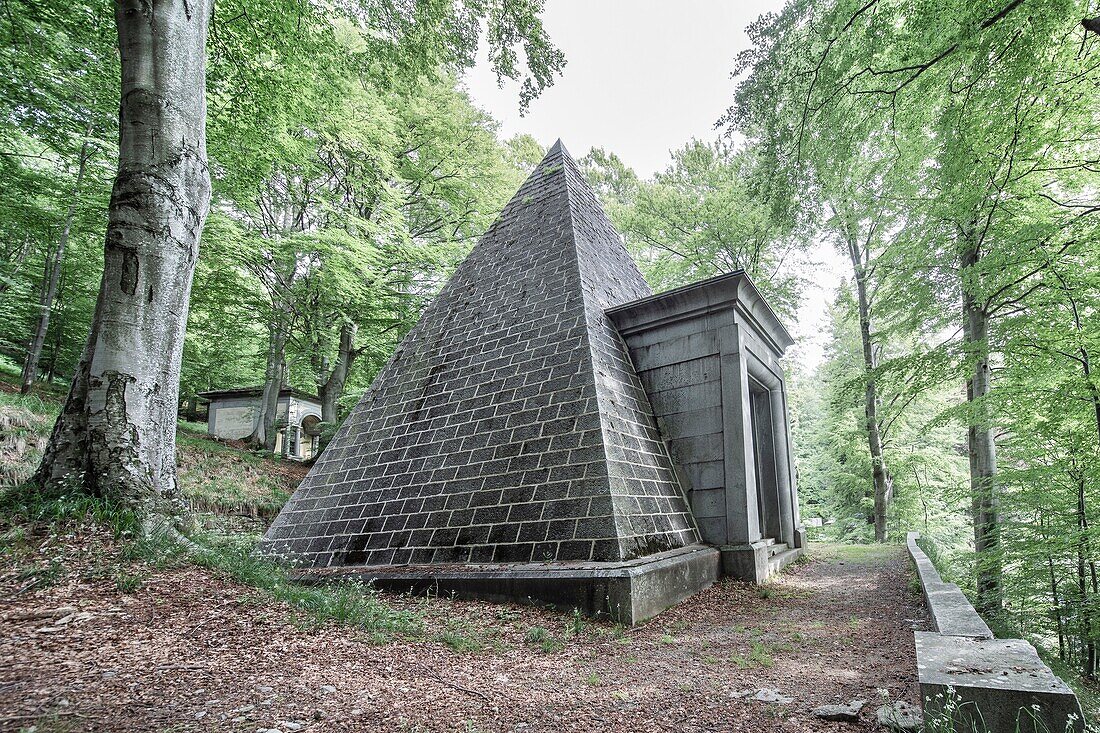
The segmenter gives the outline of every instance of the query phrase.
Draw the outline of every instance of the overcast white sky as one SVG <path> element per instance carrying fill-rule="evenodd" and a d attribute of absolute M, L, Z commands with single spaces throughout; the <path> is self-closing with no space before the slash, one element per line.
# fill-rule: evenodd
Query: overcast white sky
<path fill-rule="evenodd" d="M 563 76 L 520 117 L 516 84 L 499 89 L 494 75 L 484 62 L 468 74 L 465 82 L 474 100 L 501 122 L 503 137 L 528 132 L 547 147 L 560 137 L 575 158 L 585 155 L 591 147 L 602 147 L 614 152 L 645 178 L 666 167 L 671 152 L 693 137 L 712 140 L 720 133 L 713 126 L 732 102 L 734 83 L 730 77 L 736 54 L 749 45 L 744 29 L 761 14 L 781 7 L 779 0 L 548 0 L 544 20 L 549 35 L 568 58 Z M 822 360 L 824 306 L 844 272 L 842 260 L 830 247 L 822 246 L 816 256 L 822 266 L 814 268 L 817 282 L 799 312 L 798 323 L 787 326 L 799 339 L 797 358 L 809 367 Z"/>

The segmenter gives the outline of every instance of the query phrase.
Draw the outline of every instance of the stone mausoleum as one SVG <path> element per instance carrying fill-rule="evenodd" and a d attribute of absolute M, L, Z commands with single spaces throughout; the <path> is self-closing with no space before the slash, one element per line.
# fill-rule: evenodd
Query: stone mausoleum
<path fill-rule="evenodd" d="M 577 166 L 560 142 L 554 145 L 398 348 L 266 534 L 260 550 L 299 566 L 298 577 L 307 582 L 353 577 L 393 590 L 433 591 L 485 598 L 550 603 L 632 623 L 654 615 L 726 574 L 759 583 L 800 554 L 805 543 L 794 484 L 781 356 L 793 341 L 748 277 L 739 271 L 654 296 Z"/>
<path fill-rule="evenodd" d="M 295 389 L 284 387 L 280 391 L 277 403 L 275 453 L 294 460 L 308 460 L 316 454 L 318 448 L 322 413 L 319 397 Z M 228 440 L 249 438 L 258 425 L 261 412 L 262 387 L 245 387 L 200 392 L 197 396 L 208 401 L 208 434 Z"/>

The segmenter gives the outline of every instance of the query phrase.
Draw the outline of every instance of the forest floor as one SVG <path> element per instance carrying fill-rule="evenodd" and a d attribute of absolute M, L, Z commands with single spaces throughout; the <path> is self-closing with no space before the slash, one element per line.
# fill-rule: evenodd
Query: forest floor
<path fill-rule="evenodd" d="M 544 609 L 438 598 L 372 597 L 389 633 L 317 619 L 221 571 L 184 563 L 162 567 L 127 559 L 108 531 L 74 525 L 66 534 L 24 535 L 18 552 L 4 552 L 0 574 L 0 730 L 73 731 L 188 731 L 195 730 L 364 731 L 865 731 L 878 730 L 873 711 L 888 698 L 917 702 L 913 631 L 927 622 L 900 547 L 814 546 L 809 557 L 761 588 L 725 580 L 642 625 L 627 629 Z M 813 707 L 857 698 L 868 701 L 859 724 L 827 723 L 812 717 Z M 774 704 L 751 699 L 759 689 L 773 689 L 791 701 Z M 26 580 L 41 576 L 43 563 L 51 568 L 47 583 Z"/>
<path fill-rule="evenodd" d="M 180 485 L 201 520 L 195 539 L 211 549 L 191 557 L 128 540 L 127 520 L 97 502 L 70 496 L 54 503 L 0 506 L 0 731 L 412 731 L 500 732 L 505 731 L 874 731 L 874 710 L 888 699 L 917 702 L 913 631 L 928 623 L 906 559 L 898 547 L 815 545 L 807 557 L 761 588 L 726 579 L 644 624 L 629 629 L 546 609 L 437 598 L 390 597 L 355 587 L 307 588 L 290 584 L 279 570 L 249 556 L 249 548 L 304 474 L 303 467 L 207 439 L 199 426 L 182 423 L 178 432 Z M 14 485 L 29 476 L 61 400 L 58 395 L 18 397 L 0 383 L 0 487 Z M 812 717 L 813 707 L 854 699 L 868 702 L 859 724 L 827 723 Z M 752 699 L 761 690 L 773 691 L 790 702 L 769 703 Z"/>

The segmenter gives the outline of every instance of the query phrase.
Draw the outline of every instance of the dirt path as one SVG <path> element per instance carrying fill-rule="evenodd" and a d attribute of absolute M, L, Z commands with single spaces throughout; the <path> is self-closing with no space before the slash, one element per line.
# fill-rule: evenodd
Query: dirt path
<path fill-rule="evenodd" d="M 926 623 L 919 599 L 908 590 L 909 572 L 900 548 L 814 547 L 813 561 L 792 566 L 763 590 L 727 580 L 634 630 L 575 620 L 569 615 L 536 609 L 434 599 L 397 599 L 394 604 L 424 616 L 426 637 L 373 645 L 364 633 L 346 628 L 307 628 L 288 606 L 267 600 L 260 592 L 199 568 L 153 571 L 137 591 L 127 595 L 93 573 L 93 555 L 65 559 L 66 574 L 45 590 L 11 596 L 22 584 L 14 568 L 4 567 L 0 583 L 0 730 L 77 731 L 307 730 L 312 731 L 597 731 L 871 731 L 874 708 L 885 696 L 916 702 L 912 626 Z M 812 717 L 812 707 L 854 698 L 869 701 L 860 724 L 826 723 Z M 68 605 L 84 613 L 61 625 L 28 614 Z M 764 703 L 743 694 L 772 688 L 793 700 L 786 704 Z M 481 648 L 459 652 L 451 646 Z"/>

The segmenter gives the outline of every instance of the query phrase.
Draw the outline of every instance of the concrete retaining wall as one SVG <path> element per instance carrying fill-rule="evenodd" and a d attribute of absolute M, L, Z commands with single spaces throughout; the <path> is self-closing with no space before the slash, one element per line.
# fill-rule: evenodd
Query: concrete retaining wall
<path fill-rule="evenodd" d="M 1079 702 L 1072 690 L 1043 663 L 1032 645 L 1022 639 L 997 639 L 956 584 L 944 582 L 931 561 L 918 545 L 919 534 L 911 531 L 907 538 L 908 551 L 916 567 L 935 632 L 916 632 L 915 639 L 919 681 L 925 718 L 951 717 L 956 731 L 989 731 L 993 733 L 1059 733 L 1085 730 Z"/>

